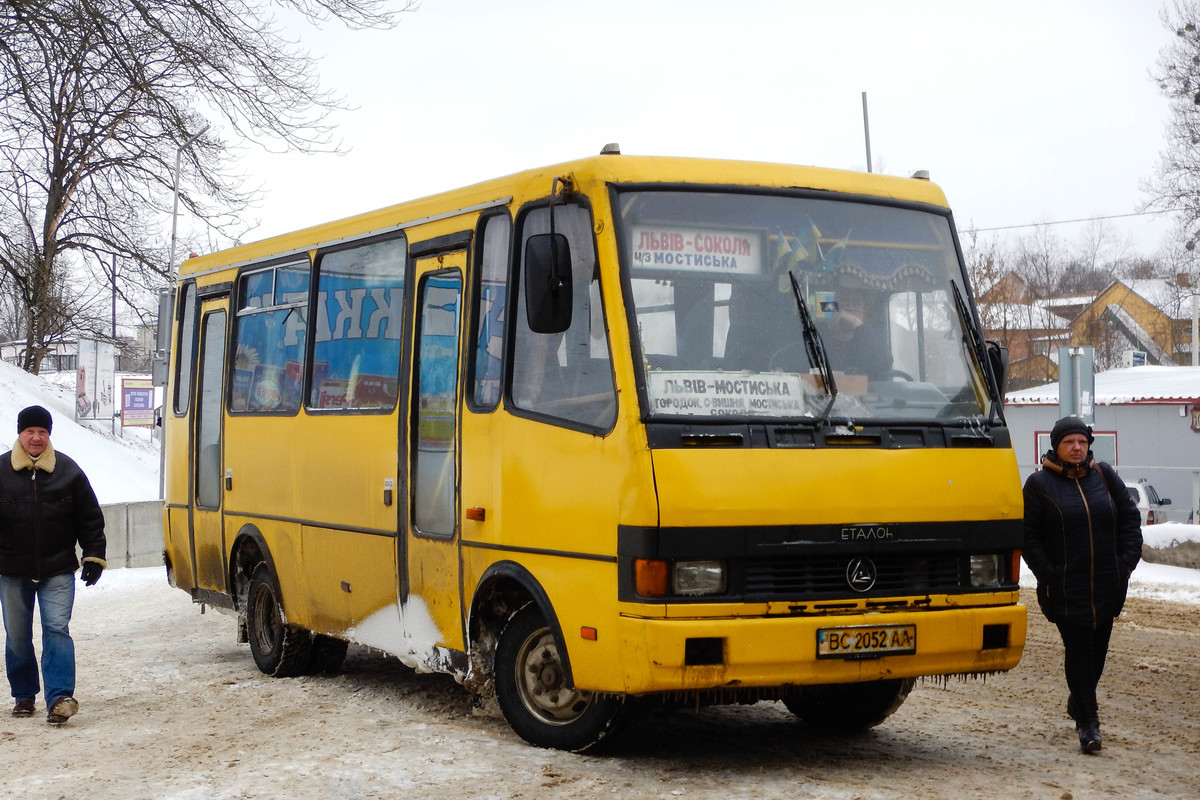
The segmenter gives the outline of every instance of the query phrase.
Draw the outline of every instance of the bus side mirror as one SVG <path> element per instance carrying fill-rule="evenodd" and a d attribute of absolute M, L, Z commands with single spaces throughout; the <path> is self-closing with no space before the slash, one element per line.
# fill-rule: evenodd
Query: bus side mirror
<path fill-rule="evenodd" d="M 986 344 L 988 357 L 993 374 L 996 380 L 999 393 L 999 399 L 1003 402 L 1006 391 L 1006 382 L 1008 362 L 1008 350 L 997 342 L 989 339 Z"/>
<path fill-rule="evenodd" d="M 540 334 L 562 333 L 570 327 L 572 315 L 572 277 L 570 248 L 566 236 L 557 233 L 532 235 L 526 242 L 524 275 L 527 319 L 530 330 Z"/>

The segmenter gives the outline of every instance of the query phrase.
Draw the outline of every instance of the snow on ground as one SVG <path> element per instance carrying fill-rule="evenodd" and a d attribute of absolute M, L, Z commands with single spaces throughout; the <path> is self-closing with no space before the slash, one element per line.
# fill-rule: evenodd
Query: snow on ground
<path fill-rule="evenodd" d="M 1190 541 L 1200 541 L 1200 525 L 1172 522 L 1142 527 L 1144 543 L 1155 548 L 1163 548 Z"/>
<path fill-rule="evenodd" d="M 1200 605 L 1200 570 L 1149 563 L 1143 561 L 1134 572 L 1131 583 L 1130 594 L 1134 596 Z M 1187 542 L 1200 541 L 1200 525 L 1179 523 L 1165 523 L 1142 527 L 1144 543 L 1152 547 L 1161 548 Z"/>

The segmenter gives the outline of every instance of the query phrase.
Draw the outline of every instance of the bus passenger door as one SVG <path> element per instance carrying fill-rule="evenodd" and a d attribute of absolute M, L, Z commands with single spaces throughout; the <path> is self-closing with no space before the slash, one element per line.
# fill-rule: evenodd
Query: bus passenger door
<path fill-rule="evenodd" d="M 409 387 L 409 426 L 407 464 L 410 480 L 410 514 L 405 538 L 404 583 L 402 595 L 407 611 L 415 604 L 422 605 L 441 635 L 439 644 L 460 651 L 465 649 L 461 607 L 459 533 L 458 529 L 459 481 L 460 338 L 463 304 L 463 275 L 467 256 L 460 250 L 416 261 L 415 328 Z"/>
<path fill-rule="evenodd" d="M 226 309 L 202 310 L 201 334 L 198 381 L 193 431 L 194 445 L 190 450 L 195 456 L 191 466 L 191 551 L 197 599 L 203 600 L 205 590 L 223 592 L 226 588 L 225 552 L 223 530 L 222 420 L 224 391 L 223 382 L 226 346 Z"/>

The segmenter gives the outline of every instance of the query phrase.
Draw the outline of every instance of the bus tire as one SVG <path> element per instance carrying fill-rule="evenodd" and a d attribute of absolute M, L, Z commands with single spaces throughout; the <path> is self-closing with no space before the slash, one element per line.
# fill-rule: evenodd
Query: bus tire
<path fill-rule="evenodd" d="M 506 721 L 521 738 L 534 746 L 578 752 L 583 752 L 598 745 L 621 728 L 627 714 L 626 701 L 623 696 L 580 691 L 567 684 L 565 654 L 561 653 L 556 639 L 541 610 L 531 602 L 512 617 L 501 633 L 496 649 L 494 666 L 496 697 Z"/>
<path fill-rule="evenodd" d="M 348 642 L 338 638 L 320 634 L 313 634 L 310 650 L 309 661 L 306 671 L 309 674 L 334 674 L 340 671 L 348 650 Z"/>
<path fill-rule="evenodd" d="M 286 623 L 281 594 L 277 581 L 265 562 L 254 570 L 249 586 L 246 612 L 249 644 L 254 661 L 261 671 L 274 677 L 290 677 L 303 674 L 309 663 L 312 637 L 308 630 Z"/>
<path fill-rule="evenodd" d="M 812 727 L 835 733 L 854 733 L 879 725 L 902 705 L 915 684 L 915 678 L 906 678 L 865 682 L 809 686 L 783 700 L 785 707 Z"/>

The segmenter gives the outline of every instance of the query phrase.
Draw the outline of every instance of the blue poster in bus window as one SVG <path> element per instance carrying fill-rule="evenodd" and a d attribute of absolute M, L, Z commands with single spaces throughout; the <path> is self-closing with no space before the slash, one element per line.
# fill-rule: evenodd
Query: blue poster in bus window
<path fill-rule="evenodd" d="M 401 275 L 368 275 L 330 272 L 321 274 L 317 303 L 314 357 L 328 364 L 327 375 L 313 382 L 311 404 L 319 408 L 385 408 L 394 406 L 398 392 L 399 359 L 403 317 L 403 288 Z"/>
<path fill-rule="evenodd" d="M 301 393 L 302 377 L 299 366 L 302 362 L 304 347 L 304 314 L 300 308 L 278 308 L 271 310 L 243 313 L 237 319 L 236 335 L 237 339 L 229 409 L 236 412 L 257 411 L 294 411 L 298 409 Z"/>
<path fill-rule="evenodd" d="M 275 283 L 275 302 L 279 304 L 306 301 L 308 296 L 310 271 L 308 261 L 281 267 L 276 270 Z"/>

